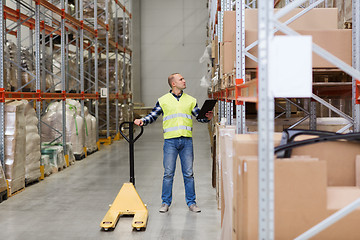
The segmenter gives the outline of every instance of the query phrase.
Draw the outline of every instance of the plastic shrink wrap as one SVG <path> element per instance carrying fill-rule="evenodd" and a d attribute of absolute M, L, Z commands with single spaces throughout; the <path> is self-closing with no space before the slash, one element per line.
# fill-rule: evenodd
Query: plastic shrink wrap
<path fill-rule="evenodd" d="M 26 133 L 24 112 L 25 106 L 23 102 L 19 101 L 11 101 L 5 103 L 5 171 L 5 176 L 8 181 L 11 194 L 25 187 L 25 153 Z"/>
<path fill-rule="evenodd" d="M 68 156 L 69 164 L 71 165 L 75 163 L 75 157 L 72 149 L 72 145 L 69 141 L 66 145 L 67 146 L 66 149 L 67 152 L 66 153 Z"/>
<path fill-rule="evenodd" d="M 25 105 L 25 113 L 26 135 L 26 146 L 25 157 L 26 155 L 25 162 L 25 179 L 26 183 L 32 182 L 38 180 L 41 175 L 40 170 L 40 161 L 41 157 L 40 144 L 40 137 L 38 133 L 38 128 L 37 126 L 38 122 L 38 118 L 36 117 L 36 113 L 33 107 L 25 100 L 21 100 Z"/>
<path fill-rule="evenodd" d="M 85 122 L 83 117 L 81 117 L 81 105 L 78 101 L 70 99 L 67 99 L 66 102 L 67 121 L 66 128 L 67 136 L 67 141 L 71 142 L 72 143 L 73 151 L 75 155 L 83 155 L 84 153 L 85 139 Z M 69 112 L 70 114 L 67 113 Z M 70 124 L 67 123 L 72 123 Z"/>
<path fill-rule="evenodd" d="M 42 136 L 43 142 L 52 142 L 56 139 L 58 139 L 54 142 L 62 142 L 62 138 L 60 134 L 62 131 L 62 105 L 60 102 L 56 102 L 49 105 L 46 113 L 42 119 Z M 73 147 L 74 154 L 83 154 L 83 138 L 84 126 L 83 121 L 79 121 L 79 118 L 82 119 L 79 115 L 78 117 L 76 107 L 72 105 L 66 104 L 66 142 L 71 142 Z"/>
<path fill-rule="evenodd" d="M 224 128 L 220 127 L 219 129 L 220 141 L 220 145 L 219 149 L 220 153 L 221 169 L 222 173 L 223 191 L 224 196 L 223 197 L 224 201 L 225 201 L 223 205 L 226 209 L 222 209 L 224 213 L 223 217 L 221 235 L 220 239 L 224 240 L 231 239 L 232 235 L 233 210 L 232 205 L 233 207 L 233 144 L 233 140 L 236 131 L 234 126 L 225 126 Z"/>
<path fill-rule="evenodd" d="M 46 113 L 42 117 L 41 130 L 41 134 L 42 142 L 51 142 L 54 140 L 60 141 L 60 134 L 62 130 L 62 123 L 61 125 L 62 117 L 62 112 L 58 113 L 57 109 L 60 104 L 60 109 L 61 107 L 61 103 L 59 102 L 55 102 L 50 104 L 46 110 Z"/>
<path fill-rule="evenodd" d="M 66 164 L 64 156 L 63 148 L 64 147 L 59 144 L 60 145 L 50 145 L 47 143 L 43 143 L 41 152 L 43 156 L 44 155 L 48 155 L 49 157 L 49 161 L 51 172 L 54 173 L 58 172 L 59 167 L 61 169 L 67 166 L 66 165 Z"/>
<path fill-rule="evenodd" d="M 4 172 L 3 173 L 3 168 L 1 164 L 1 160 L 0 162 L 0 193 L 4 193 L 2 192 L 6 191 L 7 187 L 7 185 Z"/>
<path fill-rule="evenodd" d="M 92 128 L 93 133 L 91 141 L 91 145 L 93 148 L 92 150 L 93 152 L 98 150 L 97 143 L 97 138 L 98 126 L 96 117 L 95 117 L 91 115 L 90 114 L 91 118 L 91 122 Z"/>
<path fill-rule="evenodd" d="M 86 147 L 88 152 L 93 152 L 97 149 L 96 140 L 96 118 L 90 114 L 87 107 L 84 107 L 85 125 L 85 147 Z"/>
<path fill-rule="evenodd" d="M 85 137 L 85 122 L 81 115 L 81 104 L 77 101 L 68 99 L 66 102 L 66 142 L 70 142 L 72 145 L 72 150 L 75 155 L 84 155 Z M 58 102 L 50 104 L 45 114 L 42 118 L 42 136 L 43 142 L 52 142 L 57 138 L 56 142 L 61 142 L 62 140 L 60 133 L 58 133 L 62 131 L 62 103 Z"/>
<path fill-rule="evenodd" d="M 42 155 L 41 156 L 41 166 L 44 166 L 44 175 L 47 176 L 51 174 L 52 172 L 52 168 L 51 168 L 49 155 L 44 155 L 46 154 Z"/>
<path fill-rule="evenodd" d="M 125 29 L 124 26 L 124 18 L 120 17 L 117 19 L 118 23 L 118 41 L 121 47 L 122 46 L 128 48 L 130 47 L 130 39 L 129 35 L 130 29 L 130 23 L 129 18 L 126 17 L 125 20 Z M 116 18 L 114 18 L 114 21 L 116 21 Z M 124 46 L 124 42 L 125 40 L 125 44 Z"/>
<path fill-rule="evenodd" d="M 94 9 L 95 5 L 93 0 L 84 0 L 83 2 L 84 6 L 88 6 L 84 9 L 84 17 L 89 24 L 92 25 L 94 24 Z M 106 6 L 106 0 L 98 0 L 97 3 L 97 8 L 98 20 L 100 20 L 105 23 L 106 23 L 106 16 L 105 12 Z M 108 9 L 108 17 L 107 22 L 109 26 L 109 30 L 110 36 L 113 36 L 114 27 L 112 14 L 112 5 L 110 1 L 109 0 Z M 106 29 L 100 25 L 99 26 L 98 31 L 98 35 L 99 39 L 104 39 L 106 36 Z"/>
<path fill-rule="evenodd" d="M 50 60 L 50 62 L 52 61 L 54 67 L 53 68 L 53 72 L 54 76 L 53 78 L 54 90 L 57 91 L 62 91 L 61 70 L 61 52 L 55 52 L 52 56 L 52 60 Z M 76 78 L 77 79 L 79 78 L 77 73 L 76 64 L 75 60 L 72 60 L 72 57 L 69 56 L 68 65 L 68 77 L 66 87 L 67 85 L 68 91 L 75 91 L 78 85 Z"/>
<path fill-rule="evenodd" d="M 7 41 L 4 47 L 4 56 L 10 60 L 11 61 L 5 61 L 4 64 L 4 68 L 7 70 L 4 72 L 4 76 L 6 80 L 6 88 L 9 90 L 14 90 L 17 85 L 17 73 L 16 68 L 13 63 L 16 61 L 16 53 L 17 49 L 16 44 L 12 43 L 14 42 Z"/>

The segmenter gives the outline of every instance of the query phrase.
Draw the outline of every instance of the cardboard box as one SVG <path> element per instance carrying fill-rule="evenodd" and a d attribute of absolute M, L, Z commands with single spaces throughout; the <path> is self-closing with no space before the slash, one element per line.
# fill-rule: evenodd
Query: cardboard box
<path fill-rule="evenodd" d="M 236 12 L 234 11 L 224 11 L 223 22 L 223 42 L 232 42 L 233 40 L 233 34 L 235 33 L 236 29 Z"/>
<path fill-rule="evenodd" d="M 298 147 L 293 149 L 292 154 L 295 155 L 309 155 L 318 158 L 327 162 L 327 182 L 328 186 L 356 186 L 355 170 L 355 166 L 356 156 L 360 154 L 360 144 L 354 142 L 339 141 L 335 142 L 324 142 Z M 299 140 L 308 139 L 310 136 L 299 136 L 294 140 Z"/>
<path fill-rule="evenodd" d="M 212 40 L 211 45 L 211 58 L 215 58 L 215 57 L 216 53 L 215 55 L 216 46 L 217 42 L 216 44 L 215 40 Z"/>
<path fill-rule="evenodd" d="M 355 161 L 357 153 L 360 149 L 358 144 L 345 142 L 326 142 L 295 148 L 291 159 L 275 159 L 275 239 L 293 239 L 360 197 L 360 189 L 354 186 L 328 187 L 329 175 L 333 176 L 335 171 L 342 172 L 330 179 L 340 181 L 334 177 L 346 178 L 348 174 L 355 176 Z M 233 170 L 234 188 L 233 211 L 233 224 L 232 239 L 258 239 L 258 177 L 257 156 L 258 138 L 257 134 L 235 135 L 233 146 L 234 150 Z M 311 239 L 360 239 L 360 230 L 358 226 L 360 219 L 360 208 L 359 208 L 320 233 Z M 274 134 L 275 146 L 280 142 L 281 134 Z M 301 136 L 300 139 L 306 139 L 308 136 Z M 350 179 L 345 179 L 348 183 Z M 309 156 L 301 156 L 305 154 Z"/>
<path fill-rule="evenodd" d="M 214 40 L 212 40 L 211 45 L 211 58 L 214 58 L 216 63 L 217 63 L 218 55 L 218 36 L 215 36 Z"/>
<path fill-rule="evenodd" d="M 313 39 L 312 40 L 313 42 L 329 52 L 341 60 L 350 65 L 352 65 L 352 30 L 348 29 L 338 29 L 334 30 L 298 30 L 297 32 L 303 35 L 311 35 Z M 335 66 L 319 56 L 313 52 L 313 68 L 335 68 Z M 246 30 L 245 37 L 245 46 L 249 46 L 251 43 L 255 42 L 258 38 L 258 32 L 253 30 Z M 247 57 L 246 56 L 245 63 L 245 68 L 257 68 L 257 62 L 254 61 Z M 256 46 L 250 50 L 248 52 L 256 57 L 258 56 L 258 50 Z M 285 35 L 279 32 L 278 31 L 275 35 Z"/>
<path fill-rule="evenodd" d="M 235 133 L 235 126 L 225 126 L 217 125 L 217 138 L 219 142 L 217 151 L 218 153 L 218 163 L 221 170 L 221 217 L 222 223 L 229 227 L 229 231 L 231 232 L 232 212 L 231 207 L 232 209 L 233 187 L 232 189 L 233 175 L 232 177 L 233 156 L 232 152 L 233 148 L 232 144 Z M 223 222 L 225 215 L 226 223 Z M 229 205 L 229 209 L 225 208 Z"/>
<path fill-rule="evenodd" d="M 219 133 L 218 135 L 220 125 L 218 124 L 216 124 L 215 131 L 216 140 L 215 138 L 216 146 L 216 164 L 215 168 L 216 176 L 216 196 L 218 208 L 220 211 L 221 207 L 221 193 L 222 189 L 221 182 L 221 175 L 220 154 L 219 150 L 220 148 L 220 138 Z"/>
<path fill-rule="evenodd" d="M 236 134 L 234 138 L 234 156 L 257 156 L 258 152 L 258 134 Z M 280 144 L 282 133 L 274 133 L 274 146 L 278 146 Z"/>
<path fill-rule="evenodd" d="M 327 187 L 327 209 L 330 210 L 338 210 L 348 205 L 359 198 L 360 198 L 360 188 L 356 187 Z M 359 209 L 360 211 L 360 206 Z"/>
<path fill-rule="evenodd" d="M 357 155 L 356 158 L 355 166 L 355 170 L 356 186 L 359 187 L 360 187 L 360 155 Z"/>
<path fill-rule="evenodd" d="M 337 8 L 314 8 L 288 25 L 290 27 L 295 30 L 327 30 L 338 29 L 338 12 Z M 253 30 L 257 31 L 258 27 L 258 9 L 245 9 L 245 30 Z M 283 23 L 303 10 L 302 8 L 298 8 L 293 10 L 278 20 Z M 275 14 L 280 9 L 274 9 Z"/>
<path fill-rule="evenodd" d="M 224 46 L 223 42 L 220 42 L 219 45 L 219 78 L 220 80 L 223 76 L 224 72 Z"/>
<path fill-rule="evenodd" d="M 224 75 L 225 74 L 232 73 L 233 70 L 235 66 L 235 60 L 236 54 L 234 50 L 234 44 L 236 43 L 230 42 L 223 42 L 221 43 L 220 44 L 220 75 L 221 79 Z"/>
<path fill-rule="evenodd" d="M 219 47 L 218 36 L 215 36 L 215 56 L 214 65 L 218 65 L 219 63 Z"/>
<path fill-rule="evenodd" d="M 326 162 L 310 158 L 297 160 L 275 160 L 275 239 L 292 239 L 317 223 L 326 215 Z M 236 219 L 234 219 L 235 228 L 233 235 L 236 239 L 258 239 L 258 233 L 258 164 L 257 159 L 253 157 L 244 156 L 238 158 L 240 174 L 237 174 L 237 181 L 236 186 L 240 186 L 237 190 L 237 196 L 234 209 L 237 209 Z"/>
<path fill-rule="evenodd" d="M 314 237 L 314 239 L 327 239 L 331 240 L 342 239 L 360 239 L 360 231 L 359 227 L 360 217 L 360 208 L 357 209 L 325 230 Z M 330 216 L 342 208 L 346 206 L 354 201 L 360 197 L 360 189 L 357 187 L 327 187 L 327 212 L 325 218 Z"/>

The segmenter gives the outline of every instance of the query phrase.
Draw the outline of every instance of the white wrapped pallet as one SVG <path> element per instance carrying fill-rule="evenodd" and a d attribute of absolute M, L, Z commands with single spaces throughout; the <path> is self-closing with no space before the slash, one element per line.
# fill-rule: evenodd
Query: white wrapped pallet
<path fill-rule="evenodd" d="M 50 163 L 49 155 L 41 155 L 41 166 L 44 166 L 44 175 L 47 176 L 51 174 L 52 172 L 52 171 Z"/>
<path fill-rule="evenodd" d="M 24 112 L 25 106 L 21 101 L 13 101 L 9 102 L 6 102 L 5 107 L 5 176 L 8 181 L 9 185 L 10 193 L 11 194 L 25 187 L 25 143 L 26 133 Z"/>
<path fill-rule="evenodd" d="M 69 112 L 73 113 L 72 118 L 73 119 L 69 119 L 67 115 L 67 121 L 66 125 L 67 131 L 67 139 L 69 139 L 73 146 L 73 150 L 74 154 L 79 156 L 84 154 L 85 138 L 85 126 L 84 119 L 81 115 L 81 105 L 78 101 L 69 99 L 66 100 L 66 105 L 67 113 L 69 108 Z M 70 118 L 70 113 L 69 116 Z"/>
<path fill-rule="evenodd" d="M 97 151 L 98 150 L 97 143 L 97 127 L 98 129 L 97 121 L 96 117 L 95 117 L 91 115 L 91 122 L 93 133 L 91 141 L 91 146 L 93 146 L 93 151 Z"/>
<path fill-rule="evenodd" d="M 1 160 L 0 162 L 0 194 L 1 194 L 7 190 L 7 185 L 4 172 L 3 173 L 3 168 L 1 164 Z M 1 197 L 0 200 L 1 202 Z"/>
<path fill-rule="evenodd" d="M 43 156 L 46 155 L 49 157 L 49 162 L 51 170 L 51 173 L 54 173 L 58 172 L 59 169 L 62 169 L 66 167 L 66 163 L 65 161 L 63 147 L 61 144 L 57 145 L 52 145 L 48 143 L 42 143 L 42 147 L 41 151 Z"/>
<path fill-rule="evenodd" d="M 66 164 L 64 156 L 63 147 L 64 146 L 51 146 L 48 148 L 54 151 L 53 157 L 54 158 L 50 159 L 50 164 L 52 168 L 52 173 L 54 173 L 58 172 L 58 169 L 62 169 L 66 167 Z"/>
<path fill-rule="evenodd" d="M 92 152 L 92 150 L 91 141 L 93 132 L 92 127 L 91 120 L 91 116 L 88 111 L 88 108 L 86 107 L 84 107 L 84 111 L 85 131 L 85 146 L 88 152 Z"/>
<path fill-rule="evenodd" d="M 60 137 L 60 133 L 54 130 L 55 129 L 56 129 L 60 132 L 62 131 L 62 124 L 61 126 L 62 118 L 62 112 L 59 116 L 58 111 L 58 107 L 60 106 L 61 108 L 61 103 L 59 102 L 54 102 L 49 105 L 44 116 L 42 117 L 41 130 L 41 137 L 43 142 L 50 142 L 54 140 L 55 139 Z"/>
<path fill-rule="evenodd" d="M 41 175 L 40 170 L 40 161 L 41 157 L 40 144 L 40 137 L 38 133 L 38 128 L 37 126 L 38 122 L 38 118 L 36 117 L 36 113 L 34 109 L 26 100 L 22 100 L 25 105 L 25 111 L 26 133 L 26 146 L 25 157 L 26 155 L 25 162 L 25 179 L 26 183 L 32 182 L 38 180 Z"/>
<path fill-rule="evenodd" d="M 66 142 L 71 142 L 72 146 L 73 153 L 76 155 L 83 155 L 85 142 L 84 136 L 85 130 L 84 120 L 80 115 L 78 108 L 80 104 L 76 101 L 72 100 L 66 100 L 66 138 Z M 59 101 L 50 105 L 49 106 L 46 113 L 42 118 L 42 138 L 44 142 L 51 142 L 58 138 L 57 142 L 63 142 L 60 134 L 62 131 L 62 105 Z"/>
<path fill-rule="evenodd" d="M 96 118 L 90 114 L 87 107 L 84 108 L 85 120 L 86 126 L 87 128 L 85 132 L 85 145 L 89 153 L 90 151 L 91 153 L 97 150 L 96 137 L 96 129 L 97 127 L 96 122 Z"/>
<path fill-rule="evenodd" d="M 67 155 L 68 155 L 69 165 L 73 165 L 75 162 L 75 157 L 72 149 L 72 145 L 69 141 L 66 145 Z"/>

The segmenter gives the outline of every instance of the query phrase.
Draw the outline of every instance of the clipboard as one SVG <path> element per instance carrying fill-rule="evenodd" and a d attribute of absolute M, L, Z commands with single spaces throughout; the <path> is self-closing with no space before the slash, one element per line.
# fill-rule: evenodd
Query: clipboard
<path fill-rule="evenodd" d="M 217 100 L 209 99 L 207 101 L 206 99 L 201 109 L 200 110 L 199 115 L 195 118 L 198 119 L 204 119 L 206 118 L 205 114 L 213 109 L 215 105 L 217 102 Z"/>

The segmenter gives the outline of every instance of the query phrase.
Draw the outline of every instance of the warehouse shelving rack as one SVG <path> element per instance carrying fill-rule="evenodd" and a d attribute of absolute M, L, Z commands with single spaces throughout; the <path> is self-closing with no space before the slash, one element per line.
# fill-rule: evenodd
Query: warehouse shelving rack
<path fill-rule="evenodd" d="M 227 102 L 236 100 L 236 105 L 240 105 L 242 101 L 256 101 L 258 104 L 258 131 L 259 135 L 258 148 L 259 172 L 259 239 L 274 239 L 274 149 L 273 145 L 274 119 L 274 97 L 269 95 L 268 90 L 268 73 L 269 47 L 271 38 L 273 38 L 275 27 L 288 35 L 300 35 L 285 24 L 279 22 L 278 19 L 297 7 L 304 7 L 304 11 L 292 18 L 295 19 L 324 1 L 323 0 L 315 1 L 300 0 L 286 1 L 287 5 L 274 15 L 274 1 L 270 0 L 257 2 L 253 1 L 236 0 L 236 86 L 234 87 L 208 94 L 211 98 L 219 99 L 219 118 L 231 116 L 226 108 L 231 108 Z M 359 15 L 360 4 L 360 0 L 352 0 L 352 7 L 353 20 L 352 29 L 352 66 L 350 66 L 340 60 L 320 47 L 313 43 L 313 52 L 325 59 L 352 77 L 352 104 L 353 116 L 352 118 L 314 94 L 312 94 L 312 99 L 322 104 L 338 114 L 349 122 L 348 125 L 337 132 L 343 132 L 352 127 L 354 132 L 359 132 L 360 128 L 360 96 L 359 92 L 360 64 L 360 13 Z M 247 52 L 255 43 L 244 49 L 244 8 L 251 6 L 258 5 L 258 24 L 259 34 L 258 47 L 259 53 L 258 60 Z M 351 212 L 360 206 L 360 199 L 357 200 L 345 207 L 296 238 L 297 240 L 310 238 Z M 244 58 L 245 54 L 249 57 L 258 62 L 258 82 L 250 84 L 244 82 Z M 220 9 L 220 0 L 216 7 L 218 11 L 217 19 L 212 18 L 210 22 L 217 23 L 217 28 L 215 32 L 221 40 L 222 30 L 222 18 L 223 10 L 227 10 L 230 3 L 231 4 L 229 0 L 222 0 Z M 250 88 L 254 84 L 258 84 L 258 93 L 250 99 L 246 99 L 247 95 L 241 95 L 241 88 Z M 245 113 L 241 111 L 237 111 L 236 122 L 238 134 L 243 132 L 243 120 Z M 314 109 L 314 104 L 311 104 L 308 116 L 310 119 L 310 128 L 316 128 L 316 117 Z M 213 7 L 217 4 L 210 4 L 208 5 Z M 327 6 L 327 0 L 323 5 Z"/>
<path fill-rule="evenodd" d="M 118 35 L 118 19 L 119 11 L 122 10 L 123 14 L 123 32 L 126 27 L 126 17 L 131 21 L 132 16 L 124 4 L 123 4 L 118 0 L 114 0 L 115 11 L 114 9 L 115 17 L 114 38 L 110 39 L 109 32 L 109 25 L 106 21 L 104 26 L 107 32 L 105 39 L 105 43 L 104 48 L 105 53 L 104 55 L 105 59 L 100 64 L 106 64 L 106 82 L 99 80 L 100 88 L 103 87 L 109 89 L 109 85 L 110 77 L 109 69 L 110 59 L 115 59 L 115 88 L 114 92 L 108 92 L 106 99 L 106 119 L 99 117 L 99 127 L 100 129 L 104 127 L 106 128 L 106 138 L 99 139 L 106 144 L 111 144 L 110 127 L 110 120 L 115 120 L 115 129 L 116 133 L 114 139 L 116 140 L 120 138 L 119 127 L 119 102 L 131 102 L 132 97 L 131 92 L 127 92 L 123 89 L 121 93 L 119 87 L 120 81 L 120 77 L 122 78 L 121 85 L 124 86 L 126 81 L 125 63 L 131 63 L 132 50 L 125 46 L 125 38 L 123 38 L 123 42 L 119 42 Z M 120 76 L 117 62 L 119 61 L 120 57 L 120 53 L 122 53 L 123 68 L 122 70 L 123 74 Z M 106 18 L 109 19 L 109 5 L 114 1 L 107 1 L 105 10 Z M 110 104 L 115 103 L 115 116 L 110 116 Z M 102 44 L 100 41 L 100 45 Z"/>
<path fill-rule="evenodd" d="M 53 101 L 62 101 L 63 117 L 62 129 L 53 129 L 62 135 L 53 141 L 59 140 L 63 136 L 62 141 L 64 150 L 66 154 L 66 140 L 64 135 L 66 123 L 65 99 L 76 99 L 81 101 L 81 115 L 84 116 L 84 103 L 88 102 L 89 111 L 98 119 L 99 84 L 98 77 L 98 57 L 104 51 L 109 52 L 110 46 L 127 55 L 131 55 L 131 51 L 112 42 L 102 45 L 98 42 L 98 25 L 109 28 L 108 23 L 104 23 L 97 18 L 97 0 L 94 0 L 94 20 L 93 25 L 83 19 L 83 0 L 74 0 L 75 10 L 72 16 L 68 11 L 69 7 L 68 0 L 28 0 L 24 1 L 16 0 L 1 1 L 0 8 L 0 60 L 1 64 L 0 71 L 0 123 L 2 127 L 0 131 L 0 155 L 2 163 L 4 163 L 4 108 L 5 100 L 17 100 L 26 99 L 34 103 L 39 121 L 38 125 L 41 136 L 41 116 L 47 105 Z M 7 60 L 11 62 L 18 72 L 17 86 L 15 90 L 8 91 L 5 87 L 4 64 Z M 11 35 L 15 36 L 18 49 L 16 53 L 16 61 L 4 58 L 4 50 L 5 40 Z M 34 57 L 34 61 L 28 69 L 22 68 L 20 47 L 25 47 Z M 50 52 L 50 62 L 56 61 L 51 57 L 56 53 L 61 52 L 60 70 L 52 63 L 49 71 L 45 66 L 45 58 L 46 52 Z M 35 92 L 24 91 L 28 84 L 22 85 L 21 76 L 22 71 L 28 73 L 32 79 L 30 83 L 35 83 Z M 58 84 L 47 89 L 45 81 L 45 73 L 49 74 Z M 74 60 L 77 70 L 76 76 L 72 76 L 69 72 L 69 60 Z M 127 93 L 119 94 L 118 91 L 113 98 L 118 100 L 131 99 L 131 95 Z M 76 82 L 76 91 L 69 91 L 69 79 Z M 117 0 L 115 2 L 126 14 L 131 15 L 127 8 Z M 60 38 L 60 46 L 53 48 L 53 44 Z M 61 77 L 52 73 L 55 69 L 60 71 Z M 24 26 L 29 29 L 28 35 L 24 33 Z M 55 87 L 59 87 L 61 83 L 61 91 L 55 91 Z M 109 88 L 108 80 L 102 87 Z M 112 0 L 106 0 L 107 4 L 112 4 Z M 74 35 L 73 40 L 69 39 L 70 34 Z M 87 54 L 87 61 L 84 60 L 84 54 Z M 111 112 L 107 111 L 108 120 Z M 76 48 L 73 52 L 71 48 Z"/>
<path fill-rule="evenodd" d="M 348 125 L 338 131 L 340 133 L 346 131 L 353 126 L 354 119 L 324 100 L 313 94 L 312 101 L 306 100 L 304 102 L 308 102 L 309 106 L 302 107 L 297 103 L 289 99 L 284 99 L 286 102 L 286 107 L 278 106 L 285 111 L 284 112 L 275 117 L 277 118 L 285 114 L 290 118 L 290 106 L 293 105 L 303 112 L 305 116 L 291 126 L 289 128 L 294 128 L 309 118 L 309 125 L 310 129 L 316 129 L 316 102 L 317 102 L 339 115 L 341 117 L 348 121 Z M 256 6 L 256 1 L 246 1 L 243 8 L 238 9 L 240 5 L 236 5 L 237 17 L 237 25 L 240 26 L 237 30 L 237 36 L 236 38 L 239 42 L 237 46 L 237 58 L 236 56 L 237 64 L 236 79 L 244 79 L 245 72 L 242 72 L 244 62 L 244 54 L 248 57 L 257 62 L 257 58 L 248 52 L 249 50 L 258 45 L 258 40 L 248 46 L 240 52 L 240 49 L 244 48 L 244 28 L 241 27 L 244 22 L 244 13 L 241 11 L 247 8 L 252 8 Z M 311 1 L 301 5 L 304 9 L 303 11 L 287 21 L 286 25 L 300 17 L 308 11 L 315 7 L 317 7 L 321 4 L 326 7 L 328 5 L 326 1 Z M 236 111 L 238 116 L 242 116 L 240 118 L 236 118 L 237 124 L 237 131 L 243 133 L 245 129 L 245 108 L 241 111 L 240 109 L 241 103 L 238 103 Z M 228 110 L 229 103 L 225 104 L 226 100 L 222 101 L 219 101 L 219 121 L 221 117 L 232 118 L 230 114 L 234 111 Z M 219 11 L 217 17 L 213 22 L 215 25 L 218 21 L 217 29 L 212 34 L 218 33 L 220 43 L 222 28 L 222 19 L 218 20 L 222 15 L 222 11 Z M 218 1 L 219 7 L 218 5 L 217 10 L 224 9 L 229 10 L 225 7 L 233 5 L 222 0 L 220 7 L 220 1 Z M 353 94 L 356 94 L 356 89 L 359 87 L 353 86 Z M 353 104 L 352 110 L 356 109 L 356 104 Z M 353 112 L 353 116 L 357 116 L 357 114 Z M 317 87 L 322 87 L 319 83 Z M 230 106 L 230 110 L 234 108 Z M 227 124 L 231 121 L 227 120 Z M 221 90 L 226 92 L 226 89 Z"/>

